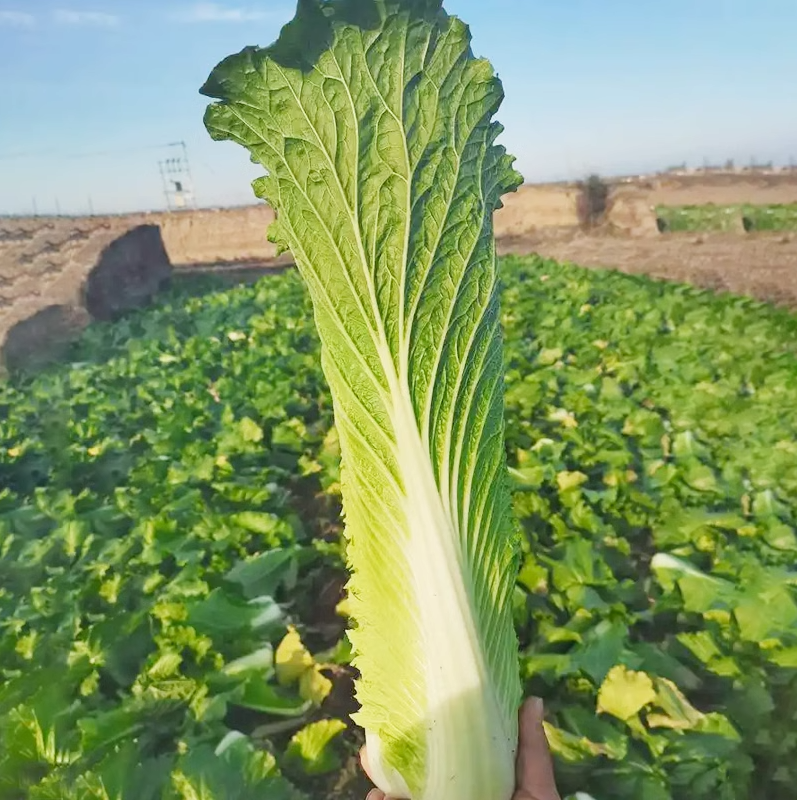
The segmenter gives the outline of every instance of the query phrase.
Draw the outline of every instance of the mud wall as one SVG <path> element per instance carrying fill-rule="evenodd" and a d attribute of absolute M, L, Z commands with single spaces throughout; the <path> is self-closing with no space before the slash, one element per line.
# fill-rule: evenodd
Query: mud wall
<path fill-rule="evenodd" d="M 277 247 L 266 240 L 266 230 L 274 219 L 274 212 L 264 205 L 236 209 L 204 210 L 169 214 L 147 215 L 147 220 L 160 225 L 165 245 L 173 264 L 179 265 L 258 261 L 274 259 Z"/>
<path fill-rule="evenodd" d="M 266 231 L 275 216 L 265 204 L 241 208 L 124 215 L 108 217 L 27 219 L 23 218 L 0 219 L 0 270 L 9 268 L 5 246 L 10 239 L 25 239 L 30 229 L 46 225 L 54 238 L 63 238 L 67 231 L 103 229 L 122 231 L 143 223 L 160 226 L 166 250 L 173 265 L 184 265 L 257 262 L 274 259 L 276 247 L 266 240 Z M 797 202 L 797 173 L 778 176 L 755 177 L 731 176 L 676 176 L 615 183 L 611 185 L 607 223 L 618 232 L 633 235 L 656 234 L 655 207 L 661 205 L 735 204 L 740 203 L 773 204 Z M 578 226 L 581 191 L 577 184 L 529 185 L 504 198 L 504 206 L 494 217 L 497 238 L 515 239 L 553 229 L 571 229 Z"/>

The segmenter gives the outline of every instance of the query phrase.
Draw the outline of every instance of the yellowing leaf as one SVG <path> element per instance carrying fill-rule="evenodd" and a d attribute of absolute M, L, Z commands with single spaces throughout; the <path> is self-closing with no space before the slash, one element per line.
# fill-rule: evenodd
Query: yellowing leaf
<path fill-rule="evenodd" d="M 320 706 L 332 690 L 332 682 L 323 675 L 318 665 L 314 665 L 306 669 L 302 674 L 299 680 L 299 693 L 302 699 L 312 701 L 316 706 Z"/>
<path fill-rule="evenodd" d="M 278 682 L 285 687 L 300 680 L 304 672 L 314 666 L 314 660 L 312 656 L 302 643 L 300 635 L 292 625 L 278 646 L 275 655 L 275 663 Z"/>
<path fill-rule="evenodd" d="M 122 579 L 121 575 L 117 574 L 104 582 L 100 587 L 98 594 L 110 604 L 115 604 L 118 600 L 119 591 L 121 587 Z"/>
<path fill-rule="evenodd" d="M 558 422 L 566 428 L 578 428 L 578 423 L 574 415 L 565 409 L 556 409 L 549 415 L 549 419 L 552 421 Z"/>
<path fill-rule="evenodd" d="M 313 474 L 317 474 L 323 471 L 323 465 L 316 460 L 305 455 L 302 455 L 299 459 L 298 463 L 299 469 L 299 473 L 303 476 L 308 476 Z"/>
<path fill-rule="evenodd" d="M 797 647 L 792 647 L 774 653 L 768 656 L 769 660 L 781 667 L 789 669 L 797 669 Z"/>
<path fill-rule="evenodd" d="M 264 437 L 263 431 L 259 425 L 249 417 L 244 417 L 239 423 L 239 428 L 240 434 L 244 441 L 252 443 L 258 443 L 262 441 Z"/>
<path fill-rule="evenodd" d="M 351 616 L 351 606 L 349 598 L 345 597 L 338 603 L 335 609 L 336 615 L 347 618 Z"/>
<path fill-rule="evenodd" d="M 551 349 L 542 349 L 538 356 L 538 362 L 544 366 L 549 366 L 555 364 L 563 355 L 563 350 L 560 348 L 555 348 Z"/>
<path fill-rule="evenodd" d="M 602 713 L 607 713 L 624 721 L 629 720 L 647 705 L 656 700 L 656 692 L 651 678 L 645 673 L 628 670 L 624 665 L 618 665 L 610 671 L 599 690 L 597 712 Z"/>
<path fill-rule="evenodd" d="M 612 488 L 617 487 L 620 483 L 619 477 L 617 471 L 611 471 L 604 476 L 603 480 L 604 484 Z"/>
<path fill-rule="evenodd" d="M 99 686 L 100 676 L 96 670 L 93 670 L 81 683 L 79 689 L 81 696 L 86 697 L 95 693 Z"/>
<path fill-rule="evenodd" d="M 556 479 L 560 491 L 565 491 L 571 489 L 576 488 L 584 483 L 588 480 L 588 476 L 581 472 L 577 471 L 564 471 L 557 474 Z"/>
<path fill-rule="evenodd" d="M 284 686 L 297 683 L 301 698 L 320 706 L 329 694 L 332 688 L 332 682 L 321 673 L 320 667 L 302 642 L 299 634 L 292 625 L 278 646 L 274 658 L 275 662 L 277 681 Z"/>
<path fill-rule="evenodd" d="M 648 727 L 652 729 L 661 728 L 673 729 L 676 730 L 689 728 L 687 726 L 665 714 L 655 713 L 651 713 L 647 715 L 646 720 Z"/>
<path fill-rule="evenodd" d="M 179 670 L 183 659 L 179 653 L 171 652 L 163 652 L 146 673 L 154 680 L 162 680 L 174 676 L 179 675 Z"/>
<path fill-rule="evenodd" d="M 142 590 L 145 595 L 152 594 L 166 579 L 159 573 L 153 573 L 145 579 Z"/>
<path fill-rule="evenodd" d="M 650 713 L 646 719 L 650 728 L 661 727 L 673 729 L 691 729 L 704 719 L 704 715 L 691 704 L 675 683 L 667 679 L 656 678 L 656 697 L 655 704 L 663 713 Z"/>
<path fill-rule="evenodd" d="M 545 732 L 551 751 L 565 762 L 581 763 L 586 759 L 609 755 L 606 746 L 594 742 L 583 736 L 578 736 L 545 722 L 544 726 Z"/>
<path fill-rule="evenodd" d="M 310 724 L 293 736 L 286 750 L 286 758 L 309 775 L 318 775 L 328 773 L 338 768 L 340 761 L 330 746 L 333 740 L 346 729 L 346 724 L 340 720 L 333 719 L 319 721 Z"/>
<path fill-rule="evenodd" d="M 30 633 L 20 637 L 15 646 L 15 650 L 24 660 L 31 660 L 33 657 L 38 635 L 36 631 L 31 631 Z"/>

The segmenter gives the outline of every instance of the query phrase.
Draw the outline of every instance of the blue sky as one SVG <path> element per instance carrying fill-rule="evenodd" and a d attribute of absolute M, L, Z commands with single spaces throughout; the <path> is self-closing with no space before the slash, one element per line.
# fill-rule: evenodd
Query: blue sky
<path fill-rule="evenodd" d="M 797 73 L 797 2 L 790 0 L 676 0 L 446 0 L 446 8 L 472 24 L 475 52 L 491 59 L 504 82 L 507 99 L 499 117 L 507 129 L 503 139 L 528 181 L 581 177 L 589 171 L 612 174 L 651 170 L 677 163 L 756 158 L 784 162 L 797 155 L 797 105 L 794 78 Z M 54 212 L 117 211 L 164 206 L 157 163 L 169 153 L 160 145 L 184 139 L 188 146 L 200 205 L 240 204 L 251 200 L 249 181 L 259 173 L 241 148 L 209 141 L 201 120 L 206 101 L 197 90 L 218 60 L 248 44 L 269 44 L 294 11 L 292 0 L 135 0 L 0 0 L 0 84 L 4 88 L 0 121 L 0 213 L 25 213 L 36 203 L 39 212 Z"/>

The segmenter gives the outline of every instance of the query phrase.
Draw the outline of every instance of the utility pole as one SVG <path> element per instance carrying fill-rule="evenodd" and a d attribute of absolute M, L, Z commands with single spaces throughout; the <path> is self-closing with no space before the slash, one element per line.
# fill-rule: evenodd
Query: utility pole
<path fill-rule="evenodd" d="M 190 202 L 192 207 L 196 209 L 196 203 L 195 190 L 188 152 L 186 143 L 183 140 L 181 143 L 185 165 L 185 168 L 188 180 L 188 184 L 190 195 Z"/>
<path fill-rule="evenodd" d="M 196 208 L 192 176 L 186 143 L 183 141 L 170 144 L 169 147 L 180 148 L 182 155 L 159 161 L 159 167 L 167 209 L 171 211 L 188 207 Z"/>

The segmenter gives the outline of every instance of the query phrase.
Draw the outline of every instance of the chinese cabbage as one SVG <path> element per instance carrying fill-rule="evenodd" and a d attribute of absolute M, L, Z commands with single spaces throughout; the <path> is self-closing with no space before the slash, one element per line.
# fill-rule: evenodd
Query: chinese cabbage
<path fill-rule="evenodd" d="M 503 128 L 492 119 L 504 95 L 489 63 L 472 56 L 468 27 L 442 9 L 441 0 L 300 0 L 296 16 L 270 48 L 249 47 L 219 63 L 201 92 L 220 101 L 208 107 L 205 122 L 214 139 L 238 141 L 267 172 L 253 187 L 278 213 L 268 238 L 292 253 L 311 294 L 342 452 L 342 485 L 350 579 L 351 638 L 361 676 L 357 689 L 372 774 L 383 792 L 416 800 L 508 800 L 513 791 L 519 695 L 517 640 L 512 626 L 511 599 L 517 568 L 517 535 L 511 514 L 504 446 L 502 347 L 492 215 L 504 193 L 515 190 L 522 180 L 497 138 Z"/>

